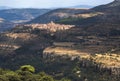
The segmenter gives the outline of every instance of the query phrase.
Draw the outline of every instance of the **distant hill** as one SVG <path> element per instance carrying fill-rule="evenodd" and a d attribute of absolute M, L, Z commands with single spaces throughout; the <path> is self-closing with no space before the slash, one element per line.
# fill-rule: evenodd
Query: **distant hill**
<path fill-rule="evenodd" d="M 83 30 L 81 31 L 86 31 L 87 34 L 91 34 L 96 35 L 94 34 L 103 35 L 120 35 L 120 22 L 119 24 L 120 20 L 120 0 L 116 0 L 110 3 L 105 5 L 101 5 L 88 10 L 88 11 L 83 13 L 79 13 L 74 16 L 70 18 L 65 18 L 59 21 L 58 23 L 64 24 L 68 24 L 77 25 L 81 28 L 82 26 Z M 74 29 L 76 30 L 75 33 L 77 33 L 78 29 L 79 28 Z"/>
<path fill-rule="evenodd" d="M 87 12 L 83 13 L 79 13 L 74 16 L 75 17 L 68 18 L 61 20 L 60 19 L 60 23 L 69 24 L 74 24 L 78 25 L 91 24 L 107 23 L 112 24 L 110 23 L 119 24 L 120 18 L 119 19 L 120 15 L 119 12 L 120 14 L 120 1 L 114 0 L 116 1 L 114 1 L 110 3 L 105 5 L 101 5 L 88 10 Z"/>
<path fill-rule="evenodd" d="M 78 5 L 74 6 L 70 6 L 69 8 L 93 8 L 93 6 L 87 5 Z"/>
<path fill-rule="evenodd" d="M 10 7 L 4 6 L 0 6 L 0 10 L 8 9 L 12 9 Z"/>
<path fill-rule="evenodd" d="M 87 31 L 89 35 L 90 34 L 92 33 L 95 34 L 97 33 L 101 35 L 102 34 L 106 35 L 108 34 L 112 34 L 114 31 L 114 35 L 116 30 L 118 32 L 120 31 L 120 13 L 119 15 L 120 11 L 120 0 L 114 0 L 114 1 L 110 3 L 105 5 L 101 5 L 90 9 L 68 9 L 70 8 L 59 9 L 53 10 L 36 18 L 29 22 L 30 23 L 48 23 L 52 21 L 57 22 L 55 23 L 66 24 L 77 25 L 77 26 L 82 27 L 86 30 L 83 31 Z M 118 33 L 115 34 L 119 35 L 119 33 Z"/>
<path fill-rule="evenodd" d="M 49 9 L 37 9 L 27 8 L 25 9 L 10 9 L 0 10 L 0 17 L 6 20 L 17 23 L 25 22 L 30 20 L 34 18 L 47 12 L 51 10 Z"/>
<path fill-rule="evenodd" d="M 68 18 L 70 16 L 75 14 L 84 12 L 88 10 L 89 9 L 83 9 L 69 8 L 58 8 L 60 9 L 56 9 L 42 15 L 34 19 L 27 23 L 50 23 L 48 22 L 55 21 L 53 22 L 58 21 L 61 19 Z"/>

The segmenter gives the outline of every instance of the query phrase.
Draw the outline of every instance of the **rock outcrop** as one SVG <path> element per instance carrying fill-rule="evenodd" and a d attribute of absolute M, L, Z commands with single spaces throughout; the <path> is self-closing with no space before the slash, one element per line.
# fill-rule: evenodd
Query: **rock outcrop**
<path fill-rule="evenodd" d="M 73 25 L 67 25 L 61 24 L 57 24 L 53 22 L 51 22 L 47 24 L 31 24 L 19 25 L 17 26 L 18 28 L 23 27 L 27 27 L 25 28 L 29 27 L 33 29 L 48 30 L 46 31 L 54 32 L 58 31 L 67 30 L 75 26 Z"/>

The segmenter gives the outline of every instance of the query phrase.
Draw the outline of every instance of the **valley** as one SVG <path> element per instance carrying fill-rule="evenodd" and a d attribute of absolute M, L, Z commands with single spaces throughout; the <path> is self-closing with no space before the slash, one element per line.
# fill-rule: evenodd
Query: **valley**
<path fill-rule="evenodd" d="M 17 17 L 15 15 L 8 17 L 6 17 L 10 15 L 4 16 L 3 17 L 3 18 L 0 18 L 0 25 L 0 31 L 3 31 L 0 34 L 0 68 L 10 69 L 15 71 L 14 73 L 17 74 L 15 70 L 17 70 L 20 66 L 27 65 L 31 65 L 35 67 L 36 69 L 36 73 L 40 72 L 44 72 L 52 76 L 54 78 L 53 79 L 49 81 L 119 81 L 120 79 L 120 22 L 119 24 L 120 18 L 120 9 L 119 11 L 120 4 L 119 0 L 116 0 L 106 5 L 102 5 L 89 9 L 66 8 L 62 8 L 53 10 L 31 10 L 30 8 L 30 11 L 25 9 L 25 10 L 20 9 L 20 10 L 13 9 L 9 10 L 3 10 L 1 14 L 0 12 L 0 16 L 1 17 L 1 15 L 10 14 L 15 14 L 18 12 L 20 12 Z M 36 77 L 36 81 L 39 81 L 37 77 L 34 75 L 36 74 L 32 74 L 31 73 L 32 77 Z M 67 78 L 71 80 L 63 80 L 60 78 Z M 7 24 L 6 26 L 7 22 L 9 27 L 6 30 Z M 29 21 L 24 23 L 23 19 L 24 20 L 25 20 Z M 27 70 L 29 69 L 23 69 L 23 72 Z M 22 20 L 22 22 L 18 23 L 19 19 L 20 21 Z M 27 80 L 29 81 L 33 81 L 35 80 Z M 14 25 L 14 27 L 12 26 L 10 25 Z M 46 80 L 44 81 L 48 81 L 50 80 Z M 19 75 L 22 77 L 24 76 Z M 35 11 L 34 13 L 32 12 Z M 5 25 L 2 24 L 4 23 Z M 20 72 L 22 71 L 21 69 Z M 19 80 L 22 81 L 24 80 Z"/>

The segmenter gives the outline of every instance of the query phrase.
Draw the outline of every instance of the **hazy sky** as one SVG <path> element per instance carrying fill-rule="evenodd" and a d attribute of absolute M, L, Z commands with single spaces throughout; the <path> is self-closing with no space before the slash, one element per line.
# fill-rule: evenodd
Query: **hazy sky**
<path fill-rule="evenodd" d="M 99 5 L 108 3 L 114 0 L 0 0 L 0 6 L 6 6 L 19 8 L 20 7 L 25 8 L 29 7 L 38 8 L 44 8 L 59 7 L 71 6 L 78 5 Z"/>

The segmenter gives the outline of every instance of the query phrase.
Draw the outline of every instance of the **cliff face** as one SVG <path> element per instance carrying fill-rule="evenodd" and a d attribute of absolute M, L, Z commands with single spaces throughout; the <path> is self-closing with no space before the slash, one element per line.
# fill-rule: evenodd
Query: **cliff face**
<path fill-rule="evenodd" d="M 22 28 L 27 27 L 32 27 L 30 28 L 35 29 L 46 30 L 51 32 L 62 31 L 67 30 L 75 26 L 73 25 L 67 25 L 61 24 L 57 24 L 53 22 L 51 22 L 47 24 L 30 24 L 20 25 L 16 26 L 19 28 L 20 27 L 24 27 Z"/>
<path fill-rule="evenodd" d="M 93 70 L 97 70 L 104 73 L 104 71 L 108 72 L 110 76 L 111 75 L 116 75 L 114 76 L 119 77 L 120 73 L 120 55 L 116 54 L 106 54 L 108 53 L 104 54 L 96 54 L 94 55 L 80 51 L 81 50 L 75 50 L 70 48 L 62 47 L 50 47 L 46 48 L 43 52 L 43 58 L 47 61 L 53 61 L 53 62 L 62 58 L 63 59 L 68 59 L 68 58 L 72 61 L 78 59 L 81 64 L 80 68 L 81 66 L 81 68 L 83 67 L 87 68 L 92 67 L 95 69 Z"/>

